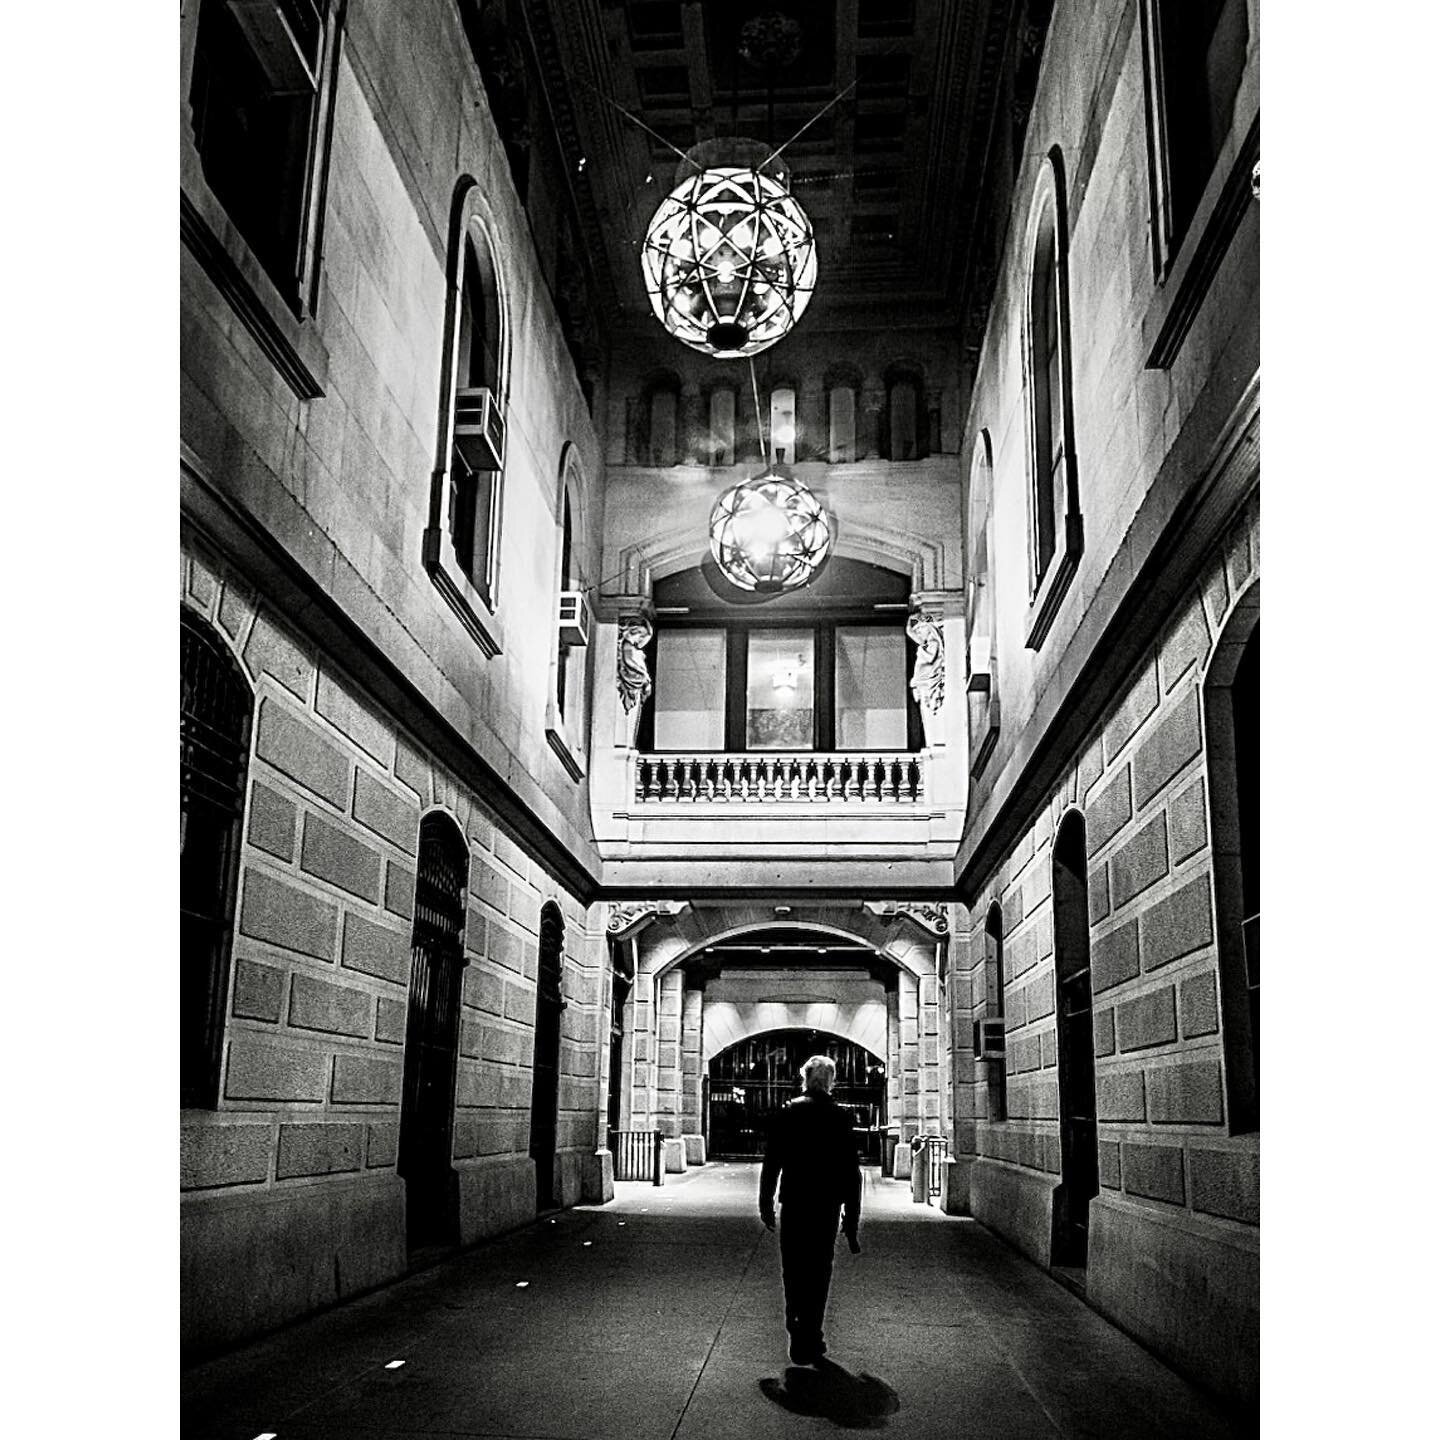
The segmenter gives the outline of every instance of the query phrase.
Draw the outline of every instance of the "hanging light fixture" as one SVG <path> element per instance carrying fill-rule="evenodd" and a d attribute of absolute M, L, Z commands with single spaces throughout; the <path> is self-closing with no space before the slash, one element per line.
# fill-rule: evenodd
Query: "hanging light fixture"
<path fill-rule="evenodd" d="M 695 147 L 686 158 L 693 172 L 681 180 L 655 211 L 642 246 L 642 270 L 653 313 L 676 338 L 700 352 L 722 359 L 748 357 L 768 348 L 790 331 L 808 304 L 816 283 L 817 263 L 813 228 L 801 205 L 790 195 L 783 168 L 762 158 L 743 164 L 743 142 L 729 142 L 729 164 L 704 163 L 704 154 L 715 155 L 718 141 Z"/>
<path fill-rule="evenodd" d="M 815 577 L 828 556 L 831 534 L 828 514 L 812 491 L 773 464 L 762 474 L 729 487 L 717 500 L 710 515 L 710 549 L 717 563 L 729 581 L 745 591 L 772 592 L 801 588 Z"/>

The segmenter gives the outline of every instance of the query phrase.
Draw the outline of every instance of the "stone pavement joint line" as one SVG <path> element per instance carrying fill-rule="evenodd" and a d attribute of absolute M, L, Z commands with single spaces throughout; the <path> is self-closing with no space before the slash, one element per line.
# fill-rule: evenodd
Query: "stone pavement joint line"
<path fill-rule="evenodd" d="M 838 1244 L 826 1329 L 830 1363 L 814 1370 L 788 1366 L 776 1237 L 763 1229 L 757 1214 L 758 1165 L 716 1161 L 655 1186 L 621 1182 L 610 1205 L 570 1209 L 182 1373 L 182 1434 L 189 1440 L 250 1440 L 267 1431 L 284 1440 L 412 1440 L 443 1436 L 511 1440 L 764 1440 L 868 1429 L 907 1440 L 1230 1440 L 1255 1433 L 1253 1422 L 1238 1423 L 1059 1284 L 975 1223 L 911 1201 L 909 1185 L 866 1172 L 859 1257 Z"/>

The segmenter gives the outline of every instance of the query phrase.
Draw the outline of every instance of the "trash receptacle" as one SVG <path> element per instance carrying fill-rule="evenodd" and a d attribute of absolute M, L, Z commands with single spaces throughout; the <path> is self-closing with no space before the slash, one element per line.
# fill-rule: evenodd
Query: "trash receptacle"
<path fill-rule="evenodd" d="M 887 1130 L 881 1136 L 882 1151 L 881 1168 L 883 1177 L 893 1177 L 895 1172 L 894 1157 L 899 1136 L 897 1131 Z"/>
<path fill-rule="evenodd" d="M 915 1203 L 928 1203 L 930 1148 L 921 1137 L 917 1136 L 911 1143 L 912 1156 L 911 1175 L 912 1198 Z"/>

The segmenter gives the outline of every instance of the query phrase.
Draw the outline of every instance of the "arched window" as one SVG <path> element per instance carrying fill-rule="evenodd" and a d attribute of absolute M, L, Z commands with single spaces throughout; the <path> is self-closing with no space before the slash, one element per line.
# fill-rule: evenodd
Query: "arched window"
<path fill-rule="evenodd" d="M 1005 1015 L 1004 939 L 1001 907 L 996 903 L 991 905 L 985 924 L 985 976 L 987 1007 L 990 1016 L 999 1021 L 1003 1032 Z M 997 1123 L 1008 1119 L 1008 1100 L 1006 1062 L 1003 1053 L 999 1059 L 989 1061 L 988 1087 L 989 1119 Z"/>
<path fill-rule="evenodd" d="M 499 643 L 494 617 L 499 605 L 498 579 L 506 439 L 507 329 L 501 277 L 486 226 L 484 200 L 477 183 L 466 178 L 457 189 L 452 216 L 449 295 L 442 389 L 441 446 L 425 539 L 425 563 L 439 589 L 487 656 L 498 653 Z"/>
<path fill-rule="evenodd" d="M 225 1009 L 253 705 L 253 693 L 236 659 L 211 626 L 187 610 L 181 610 L 180 911 L 181 1105 L 212 1108 L 218 1101 L 223 1046 Z"/>
<path fill-rule="evenodd" d="M 411 1248 L 459 1242 L 458 1198 L 452 1180 L 452 1135 L 464 957 L 468 847 L 455 821 L 436 811 L 422 818 L 419 833 L 397 1172 L 406 1180 L 407 1238 Z"/>
<path fill-rule="evenodd" d="M 736 419 L 737 393 L 734 387 L 727 385 L 717 385 L 709 394 L 709 462 L 716 466 L 730 466 L 736 462 Z"/>
<path fill-rule="evenodd" d="M 552 900 L 541 907 L 529 1152 L 536 1165 L 537 1207 L 543 1209 L 554 1206 L 555 1155 L 558 1133 L 559 1063 L 561 1016 L 564 1008 L 563 989 L 564 920 L 559 907 Z"/>
<path fill-rule="evenodd" d="M 1032 211 L 1030 239 L 1031 270 L 1025 321 L 1026 384 L 1030 427 L 1029 548 L 1031 567 L 1032 616 L 1027 646 L 1039 648 L 1077 565 L 1082 543 L 1074 455 L 1068 324 L 1067 246 L 1060 155 L 1055 149 L 1043 169 Z"/>
<path fill-rule="evenodd" d="M 856 459 L 856 387 L 848 383 L 837 383 L 830 388 L 828 394 L 829 426 L 829 458 L 831 463 L 847 463 Z"/>
<path fill-rule="evenodd" d="M 1259 651 L 1258 594 L 1252 589 L 1246 601 L 1237 606 L 1217 646 L 1205 685 L 1205 730 L 1217 928 L 1220 992 L 1230 1132 L 1241 1133 L 1259 1130 L 1260 966 Z"/>
<path fill-rule="evenodd" d="M 641 450 L 641 463 L 659 467 L 674 466 L 678 461 L 679 381 L 668 375 L 656 381 L 647 390 L 644 406 L 644 432 Z"/>
<path fill-rule="evenodd" d="M 796 393 L 793 387 L 783 386 L 772 390 L 770 396 L 770 410 L 769 433 L 771 455 L 776 463 L 789 466 L 795 462 L 797 433 L 796 418 Z"/>
<path fill-rule="evenodd" d="M 888 387 L 887 408 L 889 445 L 888 458 L 893 461 L 907 461 L 921 458 L 924 453 L 924 420 L 923 401 L 920 383 L 916 377 L 903 374 L 892 378 Z"/>
<path fill-rule="evenodd" d="M 547 713 L 547 739 L 573 779 L 579 779 L 584 772 L 588 741 L 588 688 L 587 661 L 591 622 L 587 583 L 579 549 L 582 536 L 578 526 L 581 515 L 583 479 L 573 446 L 567 446 L 560 481 L 560 525 L 557 582 L 558 599 L 553 682 Z"/>
<path fill-rule="evenodd" d="M 999 690 L 995 680 L 996 608 L 991 558 L 993 551 L 993 466 L 988 432 L 982 430 L 977 438 L 971 469 L 967 513 L 966 625 L 967 701 L 972 776 L 980 773 L 998 741 L 1000 714 Z"/>

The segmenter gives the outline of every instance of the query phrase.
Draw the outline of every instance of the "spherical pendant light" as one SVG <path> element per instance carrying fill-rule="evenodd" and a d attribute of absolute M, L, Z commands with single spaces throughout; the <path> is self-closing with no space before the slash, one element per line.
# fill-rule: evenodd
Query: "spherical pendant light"
<path fill-rule="evenodd" d="M 728 580 L 743 590 L 766 592 L 798 589 L 814 578 L 827 557 L 831 538 L 829 516 L 814 494 L 801 483 L 772 466 L 765 473 L 728 488 L 716 502 L 710 517 L 710 545 L 713 556 Z"/>
<path fill-rule="evenodd" d="M 654 212 L 641 253 L 646 290 L 657 318 L 677 339 L 703 353 L 722 359 L 747 357 L 767 348 L 789 332 L 808 304 L 816 282 L 817 264 L 813 229 L 802 207 L 791 197 L 779 171 L 771 174 L 758 165 L 703 167 L 680 182 Z"/>

